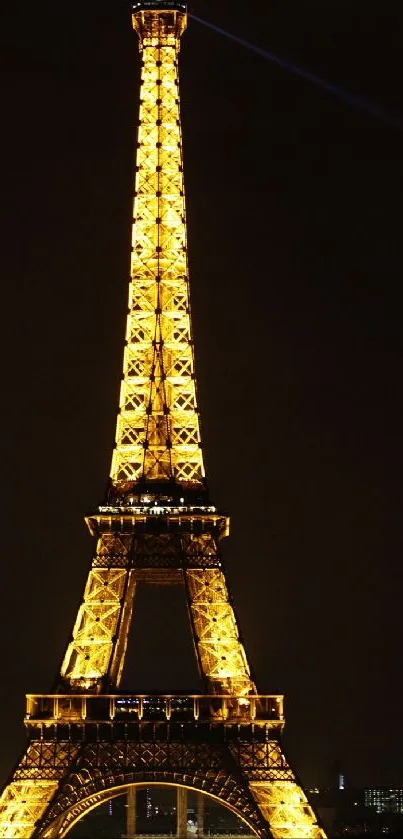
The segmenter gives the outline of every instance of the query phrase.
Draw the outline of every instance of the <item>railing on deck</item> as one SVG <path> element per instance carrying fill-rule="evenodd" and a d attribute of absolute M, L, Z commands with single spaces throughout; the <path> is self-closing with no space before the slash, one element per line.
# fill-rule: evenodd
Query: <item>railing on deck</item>
<path fill-rule="evenodd" d="M 64 694 L 36 695 L 26 696 L 26 723 L 49 722 L 61 723 L 130 721 L 155 722 L 159 721 L 186 722 L 200 721 L 221 724 L 244 724 L 283 721 L 283 695 L 255 695 L 241 696 L 219 695 L 118 695 Z"/>

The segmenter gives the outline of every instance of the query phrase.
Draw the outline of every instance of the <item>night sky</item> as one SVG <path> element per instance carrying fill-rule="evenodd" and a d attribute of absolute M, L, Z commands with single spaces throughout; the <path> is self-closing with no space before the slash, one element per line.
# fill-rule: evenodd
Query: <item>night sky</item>
<path fill-rule="evenodd" d="M 329 784 L 334 761 L 343 765 L 348 784 L 403 784 L 401 641 L 402 448 L 401 441 L 401 235 L 402 132 L 298 78 L 191 20 L 182 44 L 181 83 L 192 302 L 203 438 L 212 502 L 231 513 L 232 531 L 223 548 L 228 578 L 247 651 L 260 691 L 286 693 L 286 749 L 304 784 Z M 1 177 L 3 198 L 1 231 L 2 511 L 0 774 L 6 777 L 24 744 L 24 693 L 50 691 L 76 614 L 93 549 L 82 518 L 104 496 L 112 449 L 121 370 L 129 261 L 134 136 L 138 97 L 138 52 L 124 0 L 23 5 L 13 2 L 2 15 Z M 195 0 L 192 12 L 397 114 L 401 106 L 401 4 L 326 0 Z M 133 689 L 154 685 L 162 690 L 194 686 L 189 640 L 176 592 L 162 595 L 156 591 L 152 607 L 140 597 L 127 679 Z M 174 615 L 171 648 L 164 651 L 172 611 Z"/>

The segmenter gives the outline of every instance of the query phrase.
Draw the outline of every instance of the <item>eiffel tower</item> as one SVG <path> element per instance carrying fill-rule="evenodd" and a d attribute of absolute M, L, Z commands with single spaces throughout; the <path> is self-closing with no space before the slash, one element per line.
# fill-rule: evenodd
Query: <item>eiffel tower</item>
<path fill-rule="evenodd" d="M 97 543 L 85 590 L 53 694 L 27 696 L 26 712 L 27 746 L 0 798 L 0 838 L 13 839 L 62 837 L 91 809 L 122 793 L 133 799 L 136 786 L 172 785 L 178 789 L 178 836 L 186 836 L 186 790 L 196 791 L 200 799 L 211 796 L 236 813 L 257 837 L 327 839 L 285 755 L 280 739 L 284 723 L 282 697 L 258 693 L 240 637 L 219 551 L 219 541 L 228 534 L 229 520 L 209 502 L 200 438 L 190 314 L 178 76 L 178 57 L 181 37 L 186 25 L 186 3 L 176 0 L 140 0 L 132 5 L 133 26 L 139 37 L 141 57 L 141 85 L 129 303 L 119 413 L 109 483 L 104 503 L 85 519 Z M 119 691 L 136 588 L 140 584 L 172 584 L 184 586 L 197 660 L 206 691 L 205 695 L 125 694 Z"/>

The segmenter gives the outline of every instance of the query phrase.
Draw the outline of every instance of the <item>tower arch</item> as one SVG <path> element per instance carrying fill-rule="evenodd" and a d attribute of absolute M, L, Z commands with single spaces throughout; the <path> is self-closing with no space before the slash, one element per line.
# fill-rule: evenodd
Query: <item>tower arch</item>
<path fill-rule="evenodd" d="M 258 824 L 246 789 L 242 789 L 236 778 L 218 772 L 213 778 L 198 772 L 191 778 L 187 772 L 128 772 L 111 776 L 110 772 L 98 773 L 97 777 L 91 777 L 91 773 L 86 773 L 87 779 L 85 784 L 80 783 L 80 777 L 71 777 L 68 787 L 54 803 L 50 810 L 46 825 L 35 835 L 40 839 L 63 839 L 68 836 L 73 827 L 92 810 L 104 803 L 128 792 L 131 787 L 138 789 L 146 787 L 182 787 L 189 791 L 200 793 L 222 805 L 231 811 L 248 826 L 252 834 L 265 839 L 271 837 L 271 833 Z"/>

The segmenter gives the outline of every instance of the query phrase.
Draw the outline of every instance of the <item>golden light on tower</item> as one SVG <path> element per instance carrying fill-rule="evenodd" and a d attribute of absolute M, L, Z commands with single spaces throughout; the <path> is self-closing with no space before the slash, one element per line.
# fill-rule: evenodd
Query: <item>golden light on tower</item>
<path fill-rule="evenodd" d="M 120 792 L 133 794 L 134 784 L 167 783 L 212 795 L 237 813 L 261 839 L 326 839 L 314 813 L 285 756 L 280 738 L 284 723 L 282 697 L 258 695 L 239 632 L 219 552 L 219 540 L 228 534 L 229 521 L 209 502 L 201 448 L 190 312 L 178 68 L 179 41 L 186 25 L 186 4 L 159 0 L 143 0 L 133 5 L 133 25 L 139 37 L 141 56 L 140 108 L 135 181 L 131 274 L 123 370 L 116 438 L 106 501 L 85 519 L 97 543 L 82 600 L 60 671 L 56 694 L 27 697 L 28 745 L 0 799 L 0 837 L 18 839 L 62 837 L 88 810 Z M 136 588 L 146 583 L 184 585 L 197 660 L 207 694 L 194 696 L 123 694 L 118 692 L 124 662 Z"/>

